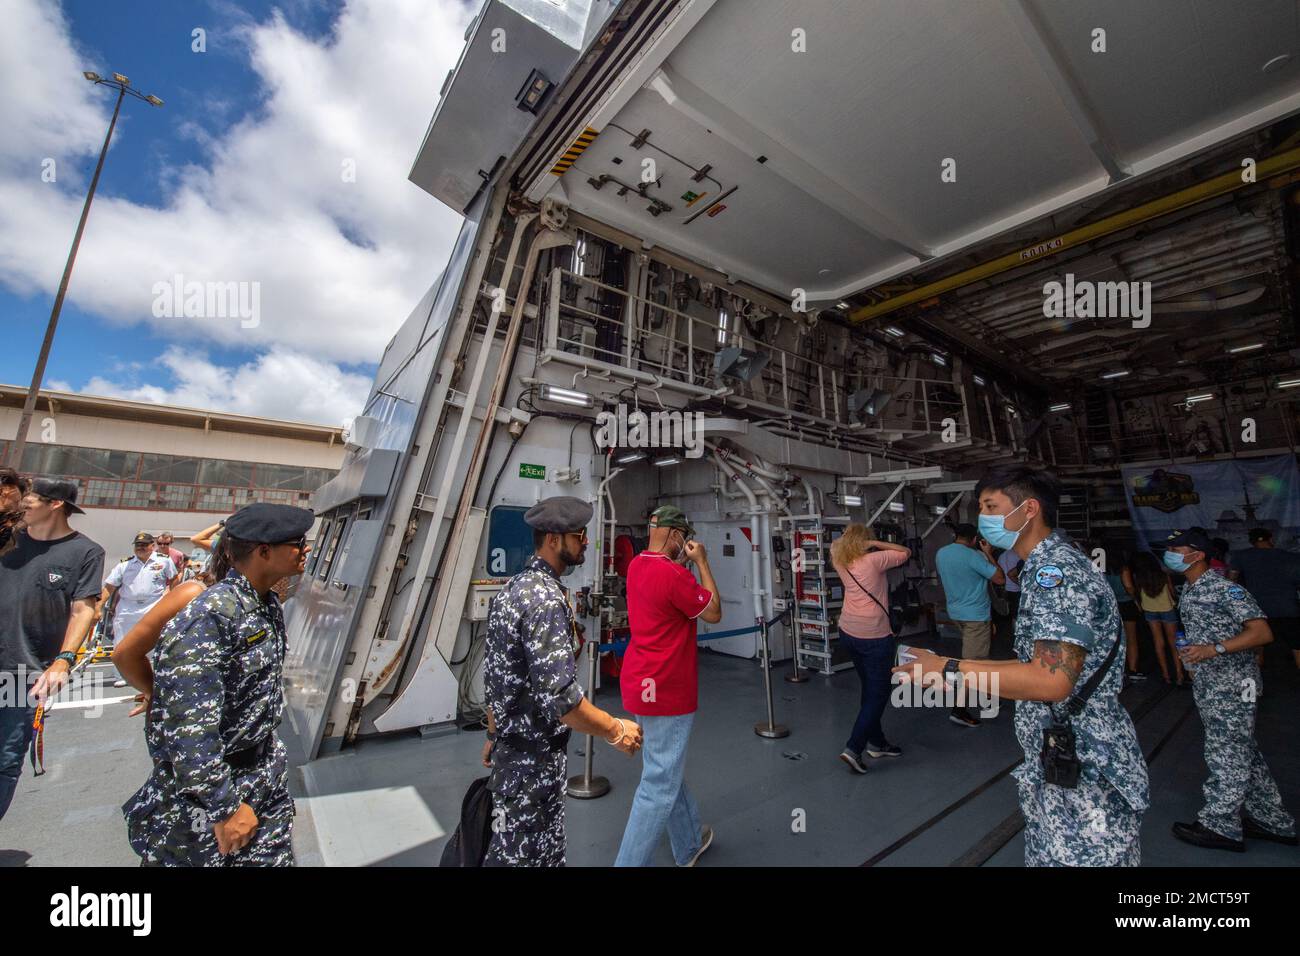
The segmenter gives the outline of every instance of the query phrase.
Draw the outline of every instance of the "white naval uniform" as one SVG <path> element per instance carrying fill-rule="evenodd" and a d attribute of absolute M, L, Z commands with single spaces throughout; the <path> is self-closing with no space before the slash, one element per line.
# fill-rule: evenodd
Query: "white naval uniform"
<path fill-rule="evenodd" d="M 134 555 L 115 566 L 104 582 L 118 588 L 118 592 L 113 622 L 114 641 L 120 641 L 149 609 L 160 600 L 167 590 L 167 583 L 177 575 L 175 566 L 169 557 L 153 553 L 147 561 L 142 561 Z"/>

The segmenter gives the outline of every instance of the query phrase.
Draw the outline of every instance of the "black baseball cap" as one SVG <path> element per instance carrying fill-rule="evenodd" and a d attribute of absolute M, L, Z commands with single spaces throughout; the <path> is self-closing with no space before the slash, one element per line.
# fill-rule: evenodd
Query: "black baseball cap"
<path fill-rule="evenodd" d="M 49 500 L 60 501 L 64 502 L 67 511 L 78 514 L 85 514 L 84 510 L 76 504 L 78 486 L 74 481 L 49 478 L 35 478 L 32 483 L 32 491 L 36 494 Z"/>
<path fill-rule="evenodd" d="M 1187 546 L 1208 555 L 1212 549 L 1212 544 L 1208 536 L 1203 530 L 1194 528 L 1186 531 L 1176 530 L 1167 538 L 1165 543 L 1167 548 Z"/>

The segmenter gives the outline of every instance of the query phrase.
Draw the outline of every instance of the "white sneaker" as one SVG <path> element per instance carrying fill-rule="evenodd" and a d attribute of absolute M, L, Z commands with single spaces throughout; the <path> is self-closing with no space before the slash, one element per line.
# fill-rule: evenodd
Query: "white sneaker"
<path fill-rule="evenodd" d="M 858 774 L 865 774 L 869 771 L 867 767 L 862 761 L 860 755 L 855 754 L 846 748 L 838 757 L 854 772 Z"/>
<path fill-rule="evenodd" d="M 694 867 L 699 858 L 711 845 L 714 835 L 713 829 L 707 825 L 701 826 L 701 845 L 695 852 L 687 863 L 677 865 L 681 867 Z"/>

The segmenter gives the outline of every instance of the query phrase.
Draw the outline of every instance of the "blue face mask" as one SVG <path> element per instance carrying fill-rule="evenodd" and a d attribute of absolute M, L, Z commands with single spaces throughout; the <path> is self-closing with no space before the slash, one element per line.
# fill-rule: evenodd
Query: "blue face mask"
<path fill-rule="evenodd" d="M 1180 554 L 1171 550 L 1165 550 L 1163 557 L 1163 562 L 1170 570 L 1181 573 L 1186 571 L 1191 567 L 1191 563 L 1184 561 L 1183 556 Z"/>
<path fill-rule="evenodd" d="M 994 547 L 1005 549 L 1011 548 L 1024 528 L 1017 531 L 1010 531 L 1005 528 L 1005 520 L 1027 502 L 1023 502 L 1007 515 L 989 515 L 981 514 L 978 518 L 978 529 L 981 535 Z"/>

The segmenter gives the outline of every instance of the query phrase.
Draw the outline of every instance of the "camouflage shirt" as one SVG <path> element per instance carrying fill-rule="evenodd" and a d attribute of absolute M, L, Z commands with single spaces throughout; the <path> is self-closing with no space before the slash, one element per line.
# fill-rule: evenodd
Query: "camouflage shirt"
<path fill-rule="evenodd" d="M 1032 659 L 1036 641 L 1057 641 L 1081 646 L 1088 652 L 1074 690 L 1077 694 L 1103 663 L 1113 644 L 1120 642 L 1116 657 L 1081 713 L 1072 719 L 1082 778 L 1095 782 L 1102 776 L 1115 788 L 1134 811 L 1143 811 L 1149 803 L 1148 770 L 1129 714 L 1119 701 L 1125 657 L 1124 634 L 1113 589 L 1087 558 L 1060 531 L 1054 531 L 1031 551 L 1019 575 L 1022 594 L 1015 630 L 1015 651 L 1022 663 Z M 1052 721 L 1052 706 L 1042 701 L 1017 701 L 1015 717 L 1016 734 L 1027 758 L 1014 773 L 1023 780 L 1043 780 L 1039 757 L 1043 742 L 1042 732 Z M 1059 704 L 1055 712 L 1061 719 L 1067 715 Z"/>
<path fill-rule="evenodd" d="M 213 821 L 227 819 L 249 795 L 242 794 L 226 756 L 273 739 L 284 709 L 282 672 L 285 649 L 285 626 L 279 599 L 271 592 L 264 602 L 243 575 L 232 569 L 224 580 L 205 590 L 167 624 L 156 648 L 154 688 L 148 727 L 150 751 L 177 797 L 202 808 Z"/>
<path fill-rule="evenodd" d="M 557 574 L 544 559 L 534 556 L 523 571 L 511 578 L 492 601 L 489 610 L 485 663 L 485 700 L 493 712 L 497 734 L 537 742 L 556 737 L 566 729 L 559 719 L 579 704 L 585 695 L 577 682 L 577 668 L 574 654 L 572 613 Z"/>
<path fill-rule="evenodd" d="M 1193 644 L 1213 644 L 1226 641 L 1240 634 L 1248 620 L 1267 618 L 1249 591 L 1217 574 L 1207 572 L 1183 589 L 1178 606 L 1186 638 Z M 1258 671 L 1254 649 L 1249 649 L 1215 656 L 1190 666 L 1195 681 L 1238 686 L 1249 680 L 1258 685 Z"/>

